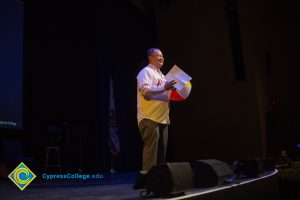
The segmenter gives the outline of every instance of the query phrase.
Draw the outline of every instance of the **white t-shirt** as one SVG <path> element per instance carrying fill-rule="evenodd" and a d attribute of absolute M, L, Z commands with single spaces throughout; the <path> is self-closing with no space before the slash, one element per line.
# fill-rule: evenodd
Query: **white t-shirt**
<path fill-rule="evenodd" d="M 149 119 L 162 124 L 170 124 L 169 115 L 169 110 L 170 90 L 164 90 L 164 85 L 166 81 L 164 76 L 159 69 L 155 69 L 152 65 L 148 65 L 140 71 L 137 77 L 137 116 L 138 124 L 143 118 Z"/>

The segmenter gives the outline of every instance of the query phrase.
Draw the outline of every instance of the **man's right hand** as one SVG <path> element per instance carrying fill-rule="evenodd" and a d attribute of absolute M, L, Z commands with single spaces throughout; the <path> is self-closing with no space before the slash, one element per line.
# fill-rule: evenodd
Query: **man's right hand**
<path fill-rule="evenodd" d="M 167 90 L 173 89 L 173 87 L 176 83 L 175 80 L 171 80 L 173 81 L 167 81 L 164 86 L 164 89 Z"/>

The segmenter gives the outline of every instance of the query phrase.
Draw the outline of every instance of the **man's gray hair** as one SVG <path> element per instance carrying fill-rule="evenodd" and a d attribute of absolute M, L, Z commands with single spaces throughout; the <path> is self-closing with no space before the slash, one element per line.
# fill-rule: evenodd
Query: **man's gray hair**
<path fill-rule="evenodd" d="M 160 49 L 158 48 L 151 48 L 147 50 L 146 53 L 147 58 L 149 57 L 147 56 L 151 56 L 155 51 L 160 51 Z"/>

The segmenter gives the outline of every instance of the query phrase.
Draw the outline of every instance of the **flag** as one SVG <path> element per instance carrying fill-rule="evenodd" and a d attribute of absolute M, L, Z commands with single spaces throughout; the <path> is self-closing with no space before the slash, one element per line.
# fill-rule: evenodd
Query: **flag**
<path fill-rule="evenodd" d="M 110 81 L 109 98 L 109 142 L 110 152 L 114 155 L 115 155 L 120 151 L 120 147 L 119 138 L 117 134 L 118 130 L 116 124 L 115 106 L 114 97 L 113 86 L 112 77 L 110 77 Z"/>

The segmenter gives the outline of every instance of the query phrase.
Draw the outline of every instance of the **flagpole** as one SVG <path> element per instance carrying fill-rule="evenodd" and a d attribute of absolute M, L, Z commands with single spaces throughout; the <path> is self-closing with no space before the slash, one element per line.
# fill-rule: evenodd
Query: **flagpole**
<path fill-rule="evenodd" d="M 115 173 L 116 171 L 114 167 L 115 167 L 115 159 L 116 154 L 120 151 L 120 147 L 119 140 L 117 133 L 118 131 L 116 123 L 115 108 L 114 96 L 113 87 L 112 77 L 110 75 L 110 86 L 109 105 L 109 131 L 108 129 L 109 135 L 109 146 L 111 155 L 110 158 L 110 171 L 111 173 Z"/>

